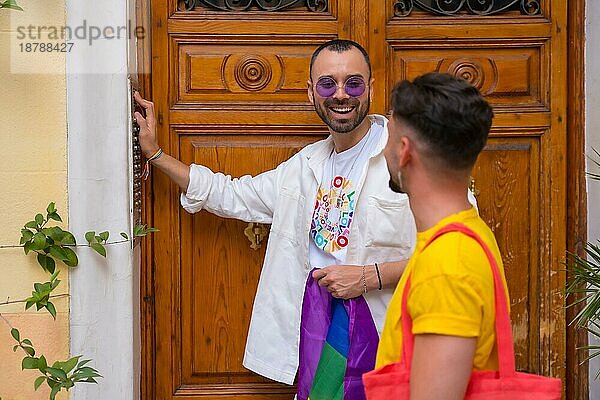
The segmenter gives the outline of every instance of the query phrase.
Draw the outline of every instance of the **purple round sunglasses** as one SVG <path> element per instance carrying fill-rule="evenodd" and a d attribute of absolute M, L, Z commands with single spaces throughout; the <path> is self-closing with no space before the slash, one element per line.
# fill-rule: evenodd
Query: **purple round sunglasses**
<path fill-rule="evenodd" d="M 347 94 L 351 97 L 359 97 L 366 91 L 366 85 L 364 79 L 358 76 L 350 76 L 345 82 L 343 87 L 346 94 Z M 336 92 L 339 84 L 331 77 L 327 76 L 319 78 L 316 84 L 316 90 L 319 96 L 326 98 L 332 97 Z"/>

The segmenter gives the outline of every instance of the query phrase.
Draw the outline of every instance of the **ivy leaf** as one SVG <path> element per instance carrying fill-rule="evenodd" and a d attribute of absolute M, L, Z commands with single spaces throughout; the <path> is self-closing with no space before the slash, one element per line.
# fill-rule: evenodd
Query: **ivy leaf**
<path fill-rule="evenodd" d="M 69 232 L 67 231 L 63 231 L 64 233 L 64 237 L 61 241 L 61 244 L 66 245 L 76 245 L 76 241 L 74 236 Z"/>
<path fill-rule="evenodd" d="M 102 244 L 98 243 L 91 243 L 90 245 L 96 252 L 104 257 L 106 257 L 106 250 L 104 246 Z"/>
<path fill-rule="evenodd" d="M 5 8 L 17 10 L 19 11 L 23 11 L 23 9 L 19 6 L 17 5 L 15 0 L 6 0 L 4 3 L 0 4 L 0 8 Z"/>
<path fill-rule="evenodd" d="M 38 253 L 37 258 L 38 263 L 42 266 L 42 268 L 50 273 L 54 273 L 55 271 L 55 260 L 50 257 L 43 254 L 39 254 Z"/>
<path fill-rule="evenodd" d="M 29 369 L 37 369 L 38 367 L 38 359 L 33 357 L 25 357 L 22 361 L 22 370 Z"/>
<path fill-rule="evenodd" d="M 11 334 L 14 339 L 18 342 L 20 342 L 20 333 L 16 328 L 12 328 L 11 330 Z"/>
<path fill-rule="evenodd" d="M 13 352 L 16 352 L 17 350 L 20 346 L 19 345 L 15 345 L 14 347 L 13 345 Z"/>
<path fill-rule="evenodd" d="M 66 253 L 61 246 L 53 245 L 52 245 L 49 250 L 50 250 L 50 254 L 57 259 L 63 261 L 68 260 L 67 254 Z"/>
<path fill-rule="evenodd" d="M 95 239 L 95 231 L 89 231 L 85 233 L 85 238 L 88 243 L 89 244 L 93 243 Z"/>
<path fill-rule="evenodd" d="M 44 223 L 44 219 L 43 215 L 38 213 L 35 217 L 35 221 L 38 226 L 40 226 Z"/>
<path fill-rule="evenodd" d="M 55 212 L 53 213 L 48 214 L 48 219 L 52 219 L 56 221 L 62 222 L 62 219 L 58 213 Z"/>
<path fill-rule="evenodd" d="M 35 380 L 34 385 L 35 390 L 37 391 L 38 389 L 43 383 L 46 379 L 46 377 L 44 376 L 40 376 Z"/>
<path fill-rule="evenodd" d="M 45 373 L 45 371 L 47 367 L 47 363 L 46 358 L 42 355 L 41 355 L 38 360 L 38 370 L 39 368 L 40 372 Z"/>
<path fill-rule="evenodd" d="M 45 248 L 46 246 L 46 237 L 43 233 L 39 232 L 37 232 L 33 237 L 33 250 L 41 250 Z"/>
<path fill-rule="evenodd" d="M 65 237 L 67 232 L 63 231 L 60 227 L 55 226 L 49 229 L 49 233 L 47 235 L 51 237 L 54 241 L 58 243 L 62 241 Z"/>
<path fill-rule="evenodd" d="M 129 237 L 125 232 L 121 232 L 120 234 L 124 239 L 129 240 Z"/>
<path fill-rule="evenodd" d="M 32 239 L 34 235 L 33 232 L 28 229 L 23 229 L 21 230 L 22 236 L 20 242 L 20 244 L 24 244 Z"/>
<path fill-rule="evenodd" d="M 56 210 L 55 204 L 56 203 L 52 202 L 47 206 L 47 211 L 50 215 L 50 213 L 54 213 Z"/>
<path fill-rule="evenodd" d="M 26 310 L 28 309 L 35 304 L 35 301 L 29 299 L 31 299 L 30 297 L 28 300 L 27 298 L 25 309 Z"/>
<path fill-rule="evenodd" d="M 31 228 L 34 229 L 38 227 L 38 224 L 34 221 L 29 221 L 29 222 L 25 224 L 26 229 L 27 228 Z"/>
<path fill-rule="evenodd" d="M 104 231 L 104 232 L 99 233 L 99 237 L 104 241 L 107 241 L 109 237 L 109 233 L 108 231 Z"/>
<path fill-rule="evenodd" d="M 26 242 L 24 246 L 24 251 L 26 255 L 33 249 L 33 242 Z"/>
<path fill-rule="evenodd" d="M 45 306 L 49 313 L 53 316 L 54 320 L 56 320 L 56 311 L 55 307 L 52 302 L 48 302 Z"/>
<path fill-rule="evenodd" d="M 32 347 L 24 346 L 23 349 L 28 355 L 32 357 L 35 356 L 35 351 Z"/>
<path fill-rule="evenodd" d="M 22 342 L 24 344 L 28 344 L 26 345 L 32 346 L 32 342 L 28 339 L 24 339 Z"/>
<path fill-rule="evenodd" d="M 66 265 L 70 267 L 76 267 L 78 264 L 78 258 L 76 254 L 72 249 L 65 247 L 63 247 L 63 250 L 68 258 L 65 260 L 63 260 Z"/>

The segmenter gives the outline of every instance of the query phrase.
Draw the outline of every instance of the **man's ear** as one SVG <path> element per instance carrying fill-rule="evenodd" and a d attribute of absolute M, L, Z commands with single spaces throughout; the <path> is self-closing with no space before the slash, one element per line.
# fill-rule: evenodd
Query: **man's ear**
<path fill-rule="evenodd" d="M 308 98 L 311 104 L 314 105 L 314 94 L 312 88 L 312 82 L 313 81 L 309 80 L 307 82 L 307 90 Z"/>
<path fill-rule="evenodd" d="M 408 136 L 403 136 L 400 138 L 399 151 L 399 166 L 403 168 L 411 161 L 412 157 L 412 153 L 414 149 L 414 144 Z"/>

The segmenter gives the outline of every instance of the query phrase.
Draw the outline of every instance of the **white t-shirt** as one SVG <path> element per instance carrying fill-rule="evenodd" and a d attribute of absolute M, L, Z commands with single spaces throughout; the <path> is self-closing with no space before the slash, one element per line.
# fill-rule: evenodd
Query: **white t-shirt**
<path fill-rule="evenodd" d="M 309 261 L 312 267 L 324 267 L 330 265 L 345 263 L 349 234 L 354 216 L 355 207 L 363 181 L 369 156 L 378 144 L 383 130 L 383 125 L 377 119 L 372 119 L 372 124 L 366 135 L 356 145 L 338 154 L 333 150 L 324 168 L 322 180 L 318 188 L 315 206 L 310 231 Z"/>

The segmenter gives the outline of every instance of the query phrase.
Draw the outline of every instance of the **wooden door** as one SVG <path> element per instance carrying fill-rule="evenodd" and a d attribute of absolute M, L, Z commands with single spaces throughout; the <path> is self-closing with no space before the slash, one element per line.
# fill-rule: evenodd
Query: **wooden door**
<path fill-rule="evenodd" d="M 323 137 L 327 132 L 306 97 L 306 82 L 311 53 L 323 41 L 338 37 L 353 39 L 363 44 L 371 54 L 376 91 L 371 112 L 386 113 L 392 83 L 430 71 L 451 72 L 476 84 L 493 105 L 496 116 L 490 140 L 475 168 L 473 190 L 477 191 L 481 214 L 496 233 L 505 263 L 512 300 L 512 316 L 519 369 L 561 377 L 565 376 L 565 346 L 564 277 L 560 263 L 565 255 L 566 43 L 566 6 L 559 0 L 449 1 L 442 10 L 434 0 L 182 0 L 144 2 L 151 14 L 151 91 L 159 121 L 159 140 L 164 150 L 187 163 L 198 163 L 234 176 L 258 173 L 272 168 L 307 144 Z M 150 284 L 154 319 L 146 326 L 147 350 L 153 354 L 144 371 L 147 399 L 292 399 L 294 390 L 250 373 L 241 366 L 250 314 L 265 247 L 254 251 L 244 233 L 246 223 L 215 217 L 205 212 L 189 215 L 179 207 L 178 189 L 163 175 L 155 172 L 151 188 L 153 223 L 161 232 L 153 237 Z"/>

